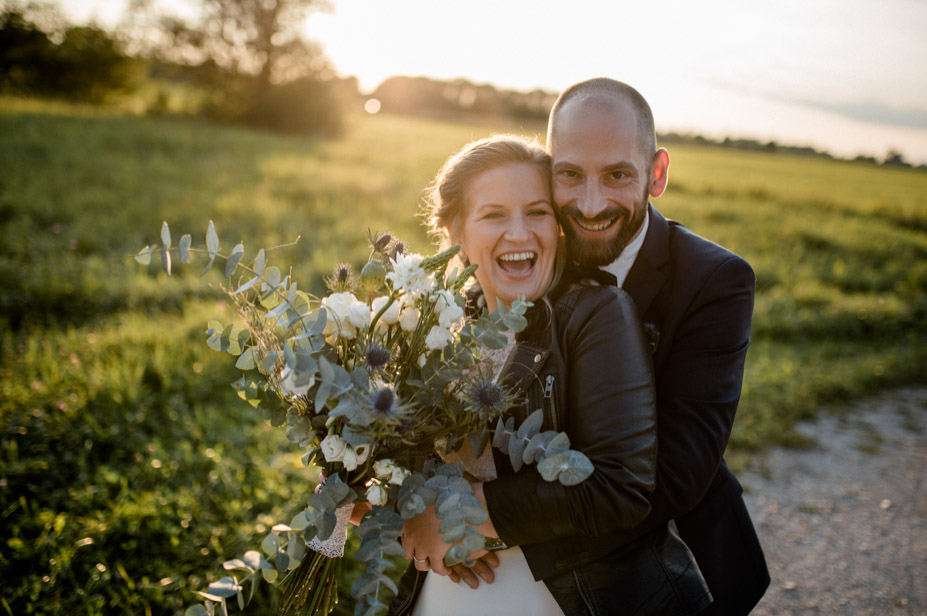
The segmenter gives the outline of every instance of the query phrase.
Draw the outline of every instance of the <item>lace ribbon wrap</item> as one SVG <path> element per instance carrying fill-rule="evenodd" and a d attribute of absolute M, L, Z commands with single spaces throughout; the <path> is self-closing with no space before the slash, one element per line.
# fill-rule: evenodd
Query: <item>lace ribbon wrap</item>
<path fill-rule="evenodd" d="M 347 536 L 348 526 L 354 505 L 352 502 L 336 509 L 335 513 L 337 522 L 335 527 L 330 536 L 326 540 L 321 541 L 317 538 L 313 538 L 307 543 L 307 547 L 329 558 L 338 558 L 343 557 Z"/>

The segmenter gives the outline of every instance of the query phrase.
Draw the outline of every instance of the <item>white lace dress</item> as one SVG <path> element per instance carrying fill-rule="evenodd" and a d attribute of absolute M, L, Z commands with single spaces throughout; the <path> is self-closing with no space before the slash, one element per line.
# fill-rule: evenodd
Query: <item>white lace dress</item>
<path fill-rule="evenodd" d="M 413 612 L 414 616 L 469 616 L 478 615 L 523 616 L 564 616 L 562 611 L 543 582 L 535 581 L 521 549 L 517 547 L 496 551 L 500 564 L 494 571 L 495 580 L 491 585 L 479 580 L 478 588 L 472 589 L 463 582 L 453 583 L 449 577 L 428 573 Z M 466 439 L 463 447 L 459 452 L 444 457 L 447 462 L 457 461 L 463 463 L 469 473 L 484 481 L 494 479 L 496 474 L 491 451 L 488 446 L 479 459 L 475 457 Z M 509 333 L 509 343 L 504 349 L 489 353 L 488 360 L 497 378 L 515 341 L 514 334 Z"/>

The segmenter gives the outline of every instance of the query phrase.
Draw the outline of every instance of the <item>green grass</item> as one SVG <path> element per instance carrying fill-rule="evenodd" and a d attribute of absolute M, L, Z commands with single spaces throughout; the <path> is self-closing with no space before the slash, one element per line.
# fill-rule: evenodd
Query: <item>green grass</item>
<path fill-rule="evenodd" d="M 162 219 L 169 221 L 175 238 L 189 231 L 202 246 L 206 223 L 215 220 L 225 250 L 243 240 L 247 259 L 259 248 L 300 241 L 273 256 L 279 264 L 292 264 L 301 287 L 321 294 L 321 276 L 336 262 L 364 263 L 366 230 L 389 228 L 422 252 L 430 246 L 416 216 L 420 194 L 447 155 L 471 139 L 513 128 L 502 123 L 462 125 L 402 117 L 351 116 L 343 139 L 317 142 L 188 121 L 111 115 L 95 109 L 4 99 L 0 101 L 0 515 L 3 530 L 0 551 L 1 614 L 108 613 L 179 614 L 226 558 L 237 556 L 274 523 L 287 520 L 302 504 L 288 501 L 294 481 L 305 481 L 298 457 L 281 433 L 267 428 L 227 385 L 236 377 L 231 357 L 212 352 L 203 344 L 206 319 L 229 315 L 212 273 L 201 279 L 198 265 L 181 267 L 170 280 L 154 265 L 142 268 L 128 256 L 157 239 Z M 728 454 L 740 461 L 771 444 L 802 445 L 794 422 L 813 417 L 822 405 L 852 399 L 896 384 L 924 382 L 927 375 L 927 173 L 919 171 L 717 148 L 673 145 L 669 190 L 656 204 L 665 214 L 745 256 L 757 271 L 758 291 L 744 393 Z M 258 613 L 272 608 L 274 596 L 258 599 Z"/>

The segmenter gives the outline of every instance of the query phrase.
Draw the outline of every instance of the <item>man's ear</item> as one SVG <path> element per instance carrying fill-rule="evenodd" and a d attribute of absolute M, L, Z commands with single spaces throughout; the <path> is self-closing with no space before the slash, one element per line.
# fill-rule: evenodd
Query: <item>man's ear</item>
<path fill-rule="evenodd" d="M 668 179 L 668 171 L 670 163 L 668 152 L 665 148 L 659 148 L 655 154 L 651 162 L 650 173 L 650 195 L 655 198 L 661 196 L 667 187 Z"/>

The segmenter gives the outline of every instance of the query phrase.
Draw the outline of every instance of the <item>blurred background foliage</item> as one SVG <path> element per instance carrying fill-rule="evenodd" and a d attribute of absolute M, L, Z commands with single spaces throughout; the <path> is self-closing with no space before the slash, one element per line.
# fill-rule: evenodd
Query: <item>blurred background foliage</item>
<path fill-rule="evenodd" d="M 299 242 L 269 255 L 277 265 L 291 266 L 301 288 L 321 295 L 323 277 L 337 261 L 361 266 L 367 258 L 365 231 L 390 229 L 423 253 L 432 249 L 417 217 L 420 194 L 449 154 L 470 140 L 506 130 L 542 136 L 551 94 L 511 93 L 468 83 L 397 77 L 380 85 L 381 113 L 364 115 L 356 82 L 334 78 L 309 46 L 298 52 L 300 70 L 271 71 L 266 82 L 262 64 L 244 65 L 197 50 L 196 24 L 174 24 L 145 48 L 131 36 L 63 24 L 45 10 L 5 3 L 0 23 L 0 376 L 0 614 L 180 614 L 225 561 L 256 545 L 274 523 L 288 521 L 304 503 L 287 503 L 294 484 L 315 480 L 283 435 L 271 429 L 231 389 L 234 359 L 206 348 L 207 319 L 232 320 L 215 271 L 200 279 L 202 263 L 176 267 L 170 280 L 157 266 L 141 267 L 130 256 L 158 238 L 162 220 L 202 245 L 207 222 L 214 219 L 226 251 L 242 240 L 249 260 L 259 248 Z M 655 203 L 664 213 L 747 258 L 758 273 L 756 308 L 743 397 L 728 454 L 736 466 L 748 463 L 753 452 L 775 444 L 808 445 L 792 428 L 830 404 L 927 377 L 927 174 L 895 158 L 841 162 L 802 147 L 662 135 L 672 159 L 670 189 Z M 157 53 L 157 41 L 187 41 L 183 59 Z M 261 592 L 252 613 L 271 613 L 277 597 Z M 213 16 L 236 3 L 210 3 Z M 345 579 L 357 571 L 346 561 Z"/>

